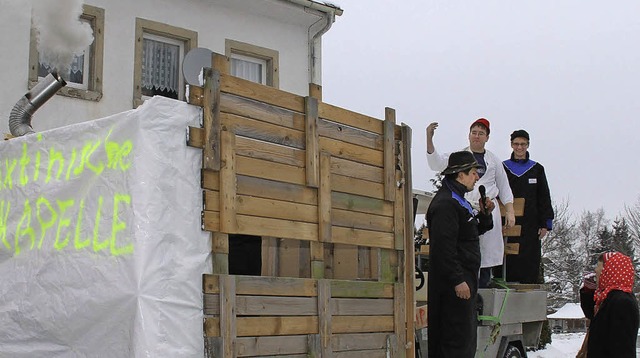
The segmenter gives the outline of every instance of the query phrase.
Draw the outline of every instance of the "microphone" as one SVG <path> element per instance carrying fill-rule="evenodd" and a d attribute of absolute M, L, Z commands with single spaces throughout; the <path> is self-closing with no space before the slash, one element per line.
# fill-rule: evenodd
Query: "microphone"
<path fill-rule="evenodd" d="M 478 188 L 481 198 L 481 209 L 484 214 L 486 214 L 486 209 L 485 205 L 486 201 L 486 189 L 484 185 L 480 185 Z"/>

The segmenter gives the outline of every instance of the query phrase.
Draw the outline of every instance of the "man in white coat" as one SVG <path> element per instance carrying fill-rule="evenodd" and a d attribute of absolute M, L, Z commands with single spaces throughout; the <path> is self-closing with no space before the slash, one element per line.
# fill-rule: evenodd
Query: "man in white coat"
<path fill-rule="evenodd" d="M 506 208 L 505 223 L 506 227 L 512 227 L 515 223 L 513 204 L 513 198 L 508 179 L 501 160 L 493 153 L 485 149 L 485 144 L 489 140 L 490 124 L 488 120 L 483 117 L 471 123 L 469 135 L 469 146 L 463 149 L 471 152 L 481 166 L 478 170 L 480 180 L 476 183 L 473 191 L 466 193 L 465 198 L 472 203 L 478 203 L 480 198 L 479 187 L 484 186 L 486 190 L 486 196 L 492 200 L 497 208 L 499 198 Z M 494 224 L 493 229 L 480 236 L 481 266 L 479 278 L 479 287 L 487 287 L 491 279 L 491 268 L 503 264 L 504 246 L 501 215 L 499 210 L 492 210 Z M 434 132 L 439 123 L 435 122 L 428 125 L 426 130 L 427 148 L 427 161 L 430 169 L 440 172 L 447 166 L 449 153 L 439 153 L 435 148 L 433 141 Z"/>

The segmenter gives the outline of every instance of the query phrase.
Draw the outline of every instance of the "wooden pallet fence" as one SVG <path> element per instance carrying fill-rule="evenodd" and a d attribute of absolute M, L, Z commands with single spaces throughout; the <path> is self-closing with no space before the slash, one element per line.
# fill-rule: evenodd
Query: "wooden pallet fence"
<path fill-rule="evenodd" d="M 288 355 L 286 356 L 383 357 L 397 354 L 398 347 L 394 321 L 395 289 L 393 283 L 342 281 L 338 280 L 216 275 L 203 275 L 204 310 L 205 318 L 204 325 L 205 335 L 210 343 L 208 348 L 210 356 L 215 356 L 215 352 L 226 352 L 234 357 Z"/>

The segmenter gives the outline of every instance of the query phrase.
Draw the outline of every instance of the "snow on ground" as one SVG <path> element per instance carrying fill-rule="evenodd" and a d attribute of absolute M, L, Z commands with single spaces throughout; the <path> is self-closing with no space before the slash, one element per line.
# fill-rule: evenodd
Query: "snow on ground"
<path fill-rule="evenodd" d="M 532 352 L 527 352 L 527 356 L 531 358 L 559 358 L 574 357 L 580 348 L 584 339 L 585 333 L 560 333 L 556 334 L 552 334 L 552 343 L 548 345 L 545 349 Z"/>
<path fill-rule="evenodd" d="M 533 352 L 527 352 L 527 356 L 530 358 L 559 358 L 574 357 L 580 348 L 584 339 L 585 333 L 559 333 L 557 334 L 552 334 L 552 343 L 544 349 Z M 640 348 L 636 348 L 637 353 L 640 354 Z"/>

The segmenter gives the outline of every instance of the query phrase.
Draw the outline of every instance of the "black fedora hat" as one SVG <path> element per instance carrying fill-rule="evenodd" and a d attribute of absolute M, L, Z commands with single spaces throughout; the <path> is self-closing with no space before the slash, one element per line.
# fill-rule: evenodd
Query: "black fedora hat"
<path fill-rule="evenodd" d="M 450 154 L 448 161 L 448 166 L 442 171 L 442 175 L 452 174 L 467 170 L 473 168 L 477 168 L 481 166 L 475 159 L 474 155 L 468 151 L 458 151 Z"/>

